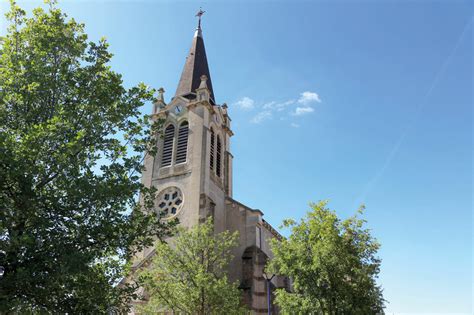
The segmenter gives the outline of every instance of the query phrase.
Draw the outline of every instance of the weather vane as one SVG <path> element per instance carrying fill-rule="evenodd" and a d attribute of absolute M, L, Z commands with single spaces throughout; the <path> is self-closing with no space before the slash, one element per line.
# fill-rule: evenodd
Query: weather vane
<path fill-rule="evenodd" d="M 201 19 L 202 15 L 206 12 L 204 11 L 203 11 L 201 7 L 200 8 L 196 15 L 194 16 L 197 16 L 199 20 L 198 21 L 198 28 L 202 27 L 201 26 Z"/>

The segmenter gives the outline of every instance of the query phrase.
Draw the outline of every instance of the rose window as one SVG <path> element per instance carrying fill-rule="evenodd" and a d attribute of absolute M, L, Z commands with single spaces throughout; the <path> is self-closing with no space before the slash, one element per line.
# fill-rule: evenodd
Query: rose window
<path fill-rule="evenodd" d="M 183 202 L 183 197 L 182 193 L 180 189 L 176 187 L 168 187 L 159 193 L 157 200 L 157 211 L 162 212 L 165 217 L 175 216 L 180 210 L 182 206 Z"/>

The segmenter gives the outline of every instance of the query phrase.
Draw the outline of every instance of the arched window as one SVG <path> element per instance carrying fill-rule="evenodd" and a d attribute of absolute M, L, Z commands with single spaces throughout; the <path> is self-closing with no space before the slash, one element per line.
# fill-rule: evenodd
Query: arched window
<path fill-rule="evenodd" d="M 163 139 L 163 147 L 161 165 L 162 167 L 171 165 L 173 149 L 173 144 L 175 129 L 174 125 L 170 124 L 165 130 L 164 136 Z"/>
<path fill-rule="evenodd" d="M 177 150 L 176 159 L 176 164 L 182 163 L 186 162 L 187 156 L 188 132 L 189 134 L 189 125 L 187 121 L 186 121 L 182 123 L 181 124 L 178 131 Z"/>
<path fill-rule="evenodd" d="M 213 170 L 214 170 L 214 157 L 215 135 L 214 131 L 211 127 L 211 131 L 210 148 L 210 169 Z"/>
<path fill-rule="evenodd" d="M 219 178 L 221 175 L 221 141 L 220 136 L 217 136 L 217 142 L 216 159 L 216 174 Z"/>

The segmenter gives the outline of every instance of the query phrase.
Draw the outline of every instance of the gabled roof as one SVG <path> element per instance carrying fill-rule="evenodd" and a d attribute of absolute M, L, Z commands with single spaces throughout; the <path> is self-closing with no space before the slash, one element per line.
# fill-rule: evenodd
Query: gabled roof
<path fill-rule="evenodd" d="M 189 96 L 190 93 L 195 93 L 195 91 L 199 86 L 201 82 L 200 76 L 205 75 L 208 77 L 207 84 L 212 102 L 215 102 L 211 78 L 209 70 L 201 28 L 199 23 L 198 27 L 196 30 L 189 53 L 186 59 L 179 83 L 176 91 L 175 96 Z"/>

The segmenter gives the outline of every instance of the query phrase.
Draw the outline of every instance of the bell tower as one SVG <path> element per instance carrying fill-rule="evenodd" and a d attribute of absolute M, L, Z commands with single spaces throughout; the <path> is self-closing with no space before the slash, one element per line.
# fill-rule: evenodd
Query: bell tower
<path fill-rule="evenodd" d="M 148 155 L 144 162 L 145 169 L 142 174 L 142 181 L 145 186 L 158 188 L 155 203 L 156 212 L 162 215 L 163 220 L 178 218 L 183 227 L 193 227 L 209 217 L 214 218 L 214 230 L 218 233 L 226 230 L 239 233 L 238 245 L 232 249 L 232 260 L 228 266 L 227 275 L 231 282 L 238 281 L 245 304 L 256 314 L 269 313 L 267 295 L 274 287 L 284 287 L 289 289 L 288 279 L 276 276 L 270 282 L 265 280 L 263 273 L 265 262 L 273 257 L 270 244 L 272 239 L 282 240 L 282 236 L 269 224 L 265 221 L 261 210 L 251 208 L 232 198 L 232 155 L 230 151 L 230 140 L 233 134 L 226 104 L 219 105 L 215 97 L 205 49 L 201 26 L 201 17 L 204 12 L 200 10 L 197 15 L 199 19 L 177 88 L 176 92 L 170 101 L 166 103 L 163 89 L 159 90 L 158 98 L 153 106 L 152 119 L 164 121 L 157 144 L 158 152 L 154 157 Z M 138 254 L 132 268 L 141 268 L 146 261 L 154 255 L 153 248 L 147 248 Z"/>
<path fill-rule="evenodd" d="M 214 219 L 216 232 L 224 231 L 226 223 L 226 198 L 232 197 L 232 156 L 230 152 L 230 140 L 232 133 L 226 104 L 218 105 L 215 98 L 201 28 L 201 17 L 204 12 L 198 11 L 199 21 L 184 66 L 175 95 L 169 103 L 165 103 L 164 90 L 160 88 L 158 97 L 153 107 L 152 118 L 164 120 L 162 136 L 157 141 L 158 151 L 155 157 L 148 156 L 145 161 L 145 170 L 142 175 L 142 181 L 147 186 L 155 186 L 158 190 L 155 206 L 158 213 L 162 211 L 166 218 L 178 218 L 183 226 L 192 227 L 211 215 Z"/>

